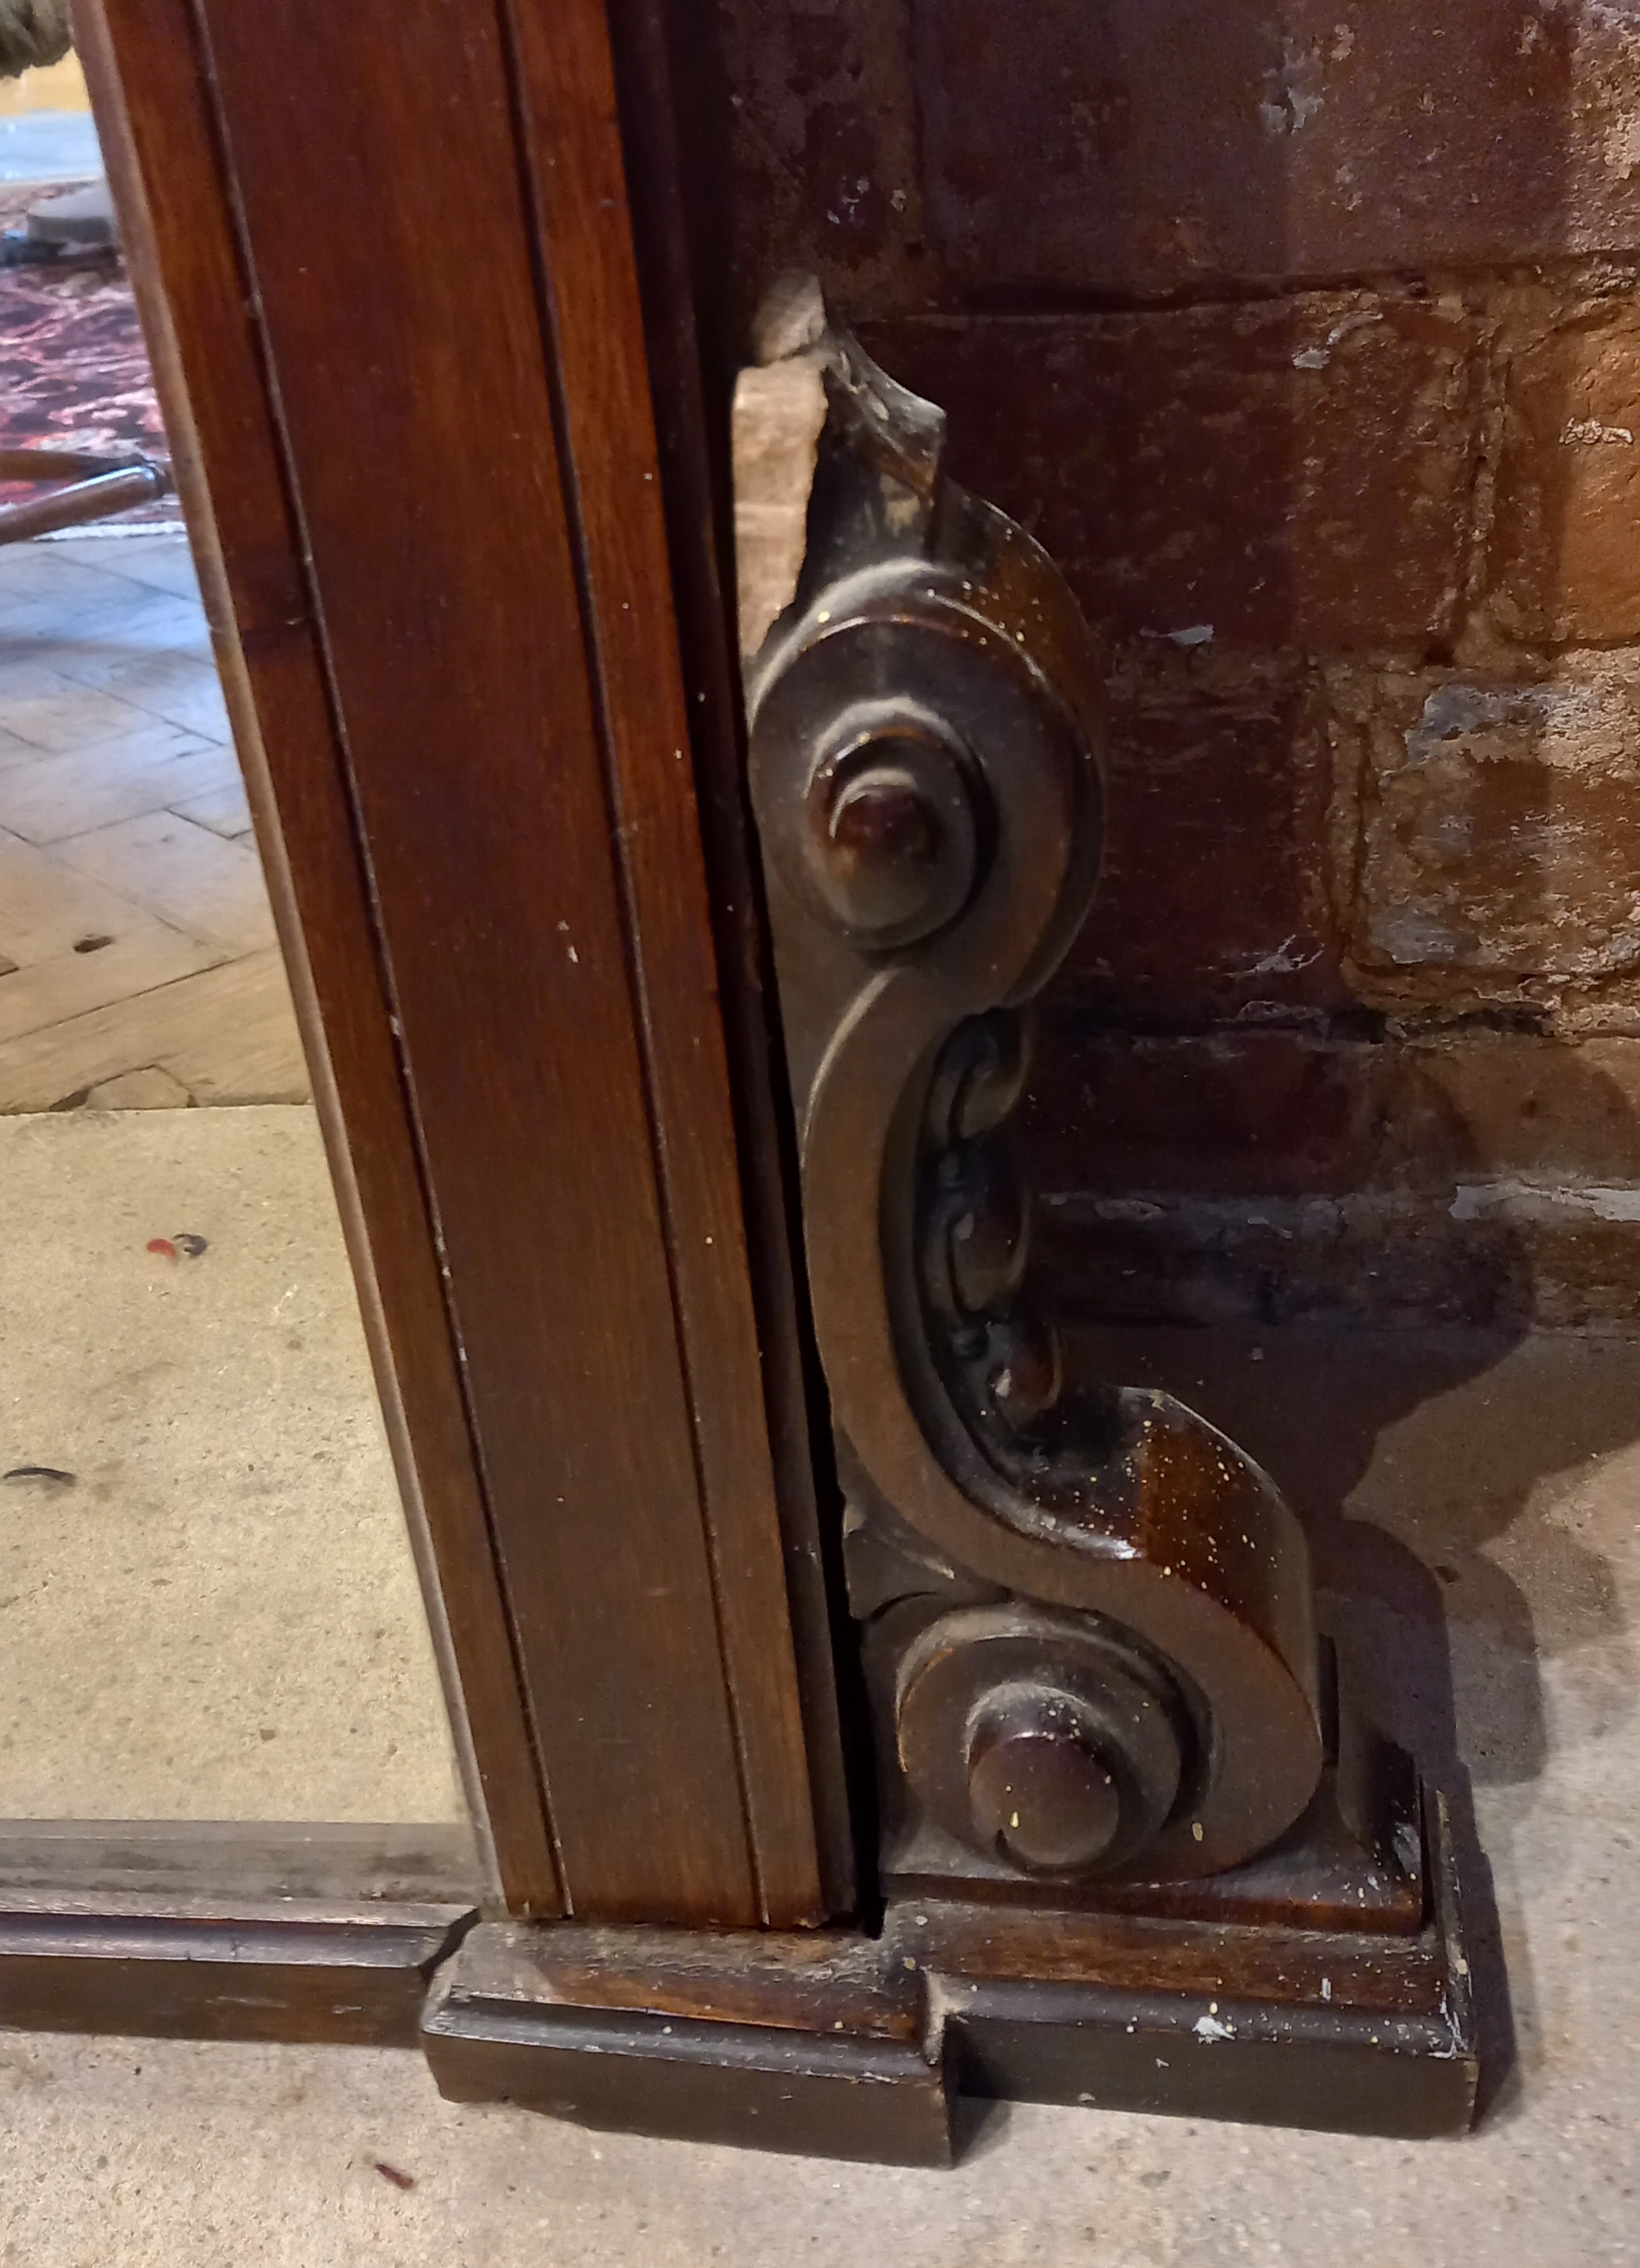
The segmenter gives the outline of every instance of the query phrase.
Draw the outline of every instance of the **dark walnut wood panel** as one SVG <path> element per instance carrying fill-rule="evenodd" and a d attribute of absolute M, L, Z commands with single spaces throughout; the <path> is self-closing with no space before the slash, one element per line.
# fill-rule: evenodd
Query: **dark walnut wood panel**
<path fill-rule="evenodd" d="M 305 1038 L 398 1472 L 430 1563 L 425 1587 L 435 1629 L 460 1668 L 449 1688 L 458 1738 L 469 1744 L 499 1885 L 511 1911 L 553 1914 L 562 1904 L 513 1645 L 463 1400 L 433 1232 L 376 937 L 368 872 L 355 835 L 352 797 L 281 458 L 279 436 L 190 13 L 184 0 L 86 0 L 76 9 L 77 45 L 93 87 L 99 133 L 119 200 L 124 243 L 162 395 L 167 429 Z"/>
<path fill-rule="evenodd" d="M 748 1923 L 757 1911 L 717 1633 L 603 777 L 516 156 L 493 125 L 511 102 L 505 59 L 494 18 L 472 17 L 453 48 L 427 19 L 368 6 L 341 22 L 327 10 L 290 0 L 268 9 L 206 8 L 210 52 L 311 556 L 326 644 L 386 935 L 388 967 L 490 1496 L 542 1752 L 567 1900 L 575 1911 Z M 290 55 L 324 51 L 324 73 L 292 75 Z M 631 1644 L 648 1656 L 643 1677 L 629 1675 Z"/>
<path fill-rule="evenodd" d="M 750 1274 L 714 936 L 691 762 L 693 741 L 673 597 L 661 466 L 643 340 L 644 329 L 607 25 L 599 0 L 577 0 L 554 10 L 511 6 L 545 279 L 555 329 L 566 443 L 571 457 L 588 614 L 602 692 L 599 722 L 610 774 L 668 1241 L 761 1917 L 777 1926 L 820 1920 L 827 1911 L 782 1545 L 782 1527 Z M 798 1549 L 814 1550 L 812 1490 Z"/>
<path fill-rule="evenodd" d="M 559 1852 L 581 1911 L 799 1923 L 849 1903 L 851 1874 L 801 1394 L 787 1353 L 776 1489 L 760 1342 L 791 1347 L 789 1278 L 752 1301 L 718 991 L 759 1015 L 744 954 L 720 989 L 702 859 L 637 294 L 602 16 L 589 13 L 560 59 L 518 26 L 541 195 L 519 196 L 515 141 L 490 99 L 519 58 L 487 33 L 447 99 L 472 103 L 498 265 L 482 285 L 457 255 L 430 277 L 386 152 L 394 133 L 442 136 L 415 113 L 427 85 L 408 55 L 396 109 L 364 31 L 304 142 L 260 116 L 261 76 L 303 33 L 299 8 L 249 29 L 178 16 L 163 44 L 135 35 L 117 4 L 101 107 L 179 121 L 168 144 L 134 149 L 126 202 L 156 190 L 134 233 L 202 552 L 220 555 L 222 654 L 252 781 L 267 767 L 263 848 L 295 910 L 285 929 L 298 992 L 310 979 L 339 1091 L 338 1182 L 357 1180 L 376 1278 L 360 1270 L 390 1418 L 415 1418 L 406 1486 L 427 1498 L 435 1620 L 444 1602 L 510 1907 L 543 1914 L 561 1908 L 522 1683 L 542 1723 Z M 294 157 L 314 215 L 360 158 L 348 101 L 377 111 L 379 208 L 356 215 L 352 258 L 314 272 L 283 167 Z M 805 1689 L 799 1697 L 787 1584 L 804 1594 Z M 588 1754 L 575 1734 L 607 1694 L 614 1717 Z M 566 482 L 556 448 L 557 419 L 587 462 Z M 823 1830 L 805 1764 L 811 1734 L 820 1754 Z M 464 1410 L 445 1295 L 467 1365 Z M 505 607 L 494 605 L 494 561 L 510 559 Z M 498 427 L 511 438 L 500 455 L 469 438 Z"/>

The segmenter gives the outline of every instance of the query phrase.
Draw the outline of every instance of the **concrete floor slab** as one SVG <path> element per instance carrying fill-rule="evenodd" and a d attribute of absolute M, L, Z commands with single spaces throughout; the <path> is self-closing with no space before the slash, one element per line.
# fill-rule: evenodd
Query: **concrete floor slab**
<path fill-rule="evenodd" d="M 306 1106 L 219 1110 L 86 1111 L 0 1119 L 0 1474 L 33 1466 L 74 1477 L 0 1479 L 0 1816 L 439 1821 L 462 1816 L 446 1719 L 316 1121 Z"/>
<path fill-rule="evenodd" d="M 1221 2264 L 1420 2263 L 1420 2268 L 1544 2268 L 1640 2260 L 1640 1946 L 1633 1915 L 1640 1798 L 1633 1628 L 1640 1595 L 1640 1348 L 1612 1340 L 1331 1344 L 1298 1333 L 1259 1343 L 1123 1348 L 1129 1373 L 1193 1363 L 1197 1396 L 1281 1455 L 1318 1528 L 1327 1565 L 1360 1587 L 1352 1653 L 1475 1816 L 1507 1966 L 1517 2055 L 1474 2137 L 1416 2146 L 1027 2106 L 999 2114 L 954 2173 L 872 2169 L 590 2134 L 511 2110 L 444 2105 L 414 2053 L 0 2037 L 0 2260 L 40 2268 L 216 2268 L 226 2259 L 283 2268 L 767 2268 L 767 2264 L 947 2268 L 1221 2268 Z M 1490 1978 L 1493 2043 L 1511 2022 Z M 1475 1879 L 1479 1934 L 1489 1938 L 1487 1880 Z"/>

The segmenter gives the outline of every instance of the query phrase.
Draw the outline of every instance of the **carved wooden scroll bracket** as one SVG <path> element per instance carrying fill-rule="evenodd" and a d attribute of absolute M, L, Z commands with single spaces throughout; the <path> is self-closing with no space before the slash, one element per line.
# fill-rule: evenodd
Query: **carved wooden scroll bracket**
<path fill-rule="evenodd" d="M 1173 1397 L 1149 1389 L 1073 1386 L 1028 1285 L 1029 1201 L 1009 1132 L 1030 1055 L 1030 1006 L 1072 940 L 1096 887 L 1101 839 L 1101 708 L 1094 652 L 1071 596 L 1048 556 L 1019 526 L 944 475 L 944 414 L 888 379 L 850 339 L 827 330 L 804 348 L 822 366 L 828 396 L 798 593 L 750 666 L 751 768 L 800 1142 L 808 1268 L 847 1499 L 848 1563 L 885 1749 L 890 1835 L 944 1837 L 952 1874 L 980 1860 L 1025 1879 L 1215 1874 L 1269 1846 L 1309 1804 L 1323 1763 L 1311 1580 L 1304 1535 L 1269 1478 L 1232 1442 Z"/>
<path fill-rule="evenodd" d="M 737 466 L 813 481 L 801 564 L 802 498 L 766 480 L 742 554 L 752 774 L 799 1142 L 807 1264 L 845 1494 L 845 1557 L 879 1753 L 881 1904 L 849 1927 L 799 1935 L 481 1926 L 440 1980 L 423 2030 L 440 2088 L 459 2099 L 524 2102 L 592 2124 L 920 2163 L 948 2157 L 958 2092 L 1413 2135 L 1460 2128 L 1476 2096 L 1475 2020 L 1445 1812 L 1402 1753 L 1364 1732 L 1321 1674 L 1305 1537 L 1269 1478 L 1228 1439 L 1165 1394 L 1076 1383 L 1029 1292 L 1029 1204 L 1009 1133 L 1028 1064 L 1030 1005 L 1058 963 L 1096 887 L 1101 828 L 1099 696 L 1088 636 L 1053 564 L 1017 526 L 944 477 L 942 414 L 894 386 L 800 293 L 786 299 L 785 379 L 760 378 Z"/>

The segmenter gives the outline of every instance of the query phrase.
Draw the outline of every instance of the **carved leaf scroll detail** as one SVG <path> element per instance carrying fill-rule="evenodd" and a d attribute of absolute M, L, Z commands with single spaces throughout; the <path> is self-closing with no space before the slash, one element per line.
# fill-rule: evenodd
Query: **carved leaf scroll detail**
<path fill-rule="evenodd" d="M 1149 1389 L 1068 1384 L 1053 1329 L 1029 1300 L 1029 1203 L 1008 1135 L 1029 1057 L 1029 1007 L 1073 939 L 1095 889 L 1101 836 L 1103 709 L 1088 631 L 1053 563 L 1021 529 L 943 475 L 944 413 L 894 384 L 847 335 L 810 328 L 800 348 L 827 390 L 798 584 L 747 670 L 750 762 L 800 1144 L 805 1229 L 813 1309 L 854 1528 L 873 1572 L 857 1603 L 892 1656 L 893 1754 L 923 1812 L 967 1846 L 1024 1874 L 1077 1875 L 1133 1866 L 1201 1875 L 1236 1864 L 1277 1837 L 1305 1808 L 1320 1769 L 1311 1583 L 1303 1532 L 1269 1477 L 1232 1442 L 1174 1398 Z"/>

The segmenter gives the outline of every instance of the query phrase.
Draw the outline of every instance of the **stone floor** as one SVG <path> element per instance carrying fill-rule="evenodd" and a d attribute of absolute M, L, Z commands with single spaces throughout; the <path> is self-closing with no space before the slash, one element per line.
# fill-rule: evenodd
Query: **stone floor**
<path fill-rule="evenodd" d="M 1328 1565 L 1351 1557 L 1364 1602 L 1356 1626 L 1357 1666 L 1394 1668 L 1387 1703 L 1429 1727 L 1460 1812 L 1471 1803 L 1491 1875 L 1474 1878 L 1477 1945 L 1503 1951 L 1508 1990 L 1482 1955 L 1492 2043 L 1516 2041 L 1478 2132 L 1460 2141 L 1407 2145 L 1026 2106 L 998 2116 L 952 2174 L 864 2169 L 590 2134 L 509 2110 L 442 2104 L 414 2053 L 7 2037 L 0 2040 L 0 2259 L 52 2268 L 216 2268 L 226 2258 L 291 2268 L 754 2268 L 794 2261 L 835 2268 L 885 2259 L 901 2268 L 1224 2268 L 1250 2260 L 1318 2268 L 1393 2259 L 1441 2268 L 1519 2268 L 1640 2261 L 1640 1952 L 1634 1892 L 1640 1819 L 1634 1624 L 1640 1591 L 1640 1348 L 1541 1338 L 1511 1347 L 1452 1342 L 1384 1357 L 1392 1375 L 1371 1439 L 1327 1397 L 1347 1350 L 1269 1344 L 1238 1351 L 1269 1410 L 1291 1410 L 1302 1387 L 1348 1452 L 1319 1449 L 1308 1481 L 1330 1467 L 1349 1520 L 1331 1520 Z M 235 1113 L 148 1123 L 231 1124 Z M 1290 1391 L 1262 1382 L 1291 1359 Z M 1236 1388 L 1204 1380 L 1221 1409 Z"/>
<path fill-rule="evenodd" d="M 0 1817 L 427 1822 L 461 1816 L 445 1718 L 322 1147 L 311 1107 L 77 1113 L 0 1118 L 0 1475 L 66 1474 L 69 1478 L 0 1477 Z"/>
<path fill-rule="evenodd" d="M 308 1081 L 188 549 L 181 534 L 125 533 L 0 548 L 0 1112 L 59 1109 L 80 1101 L 109 1108 L 301 1100 Z"/>

